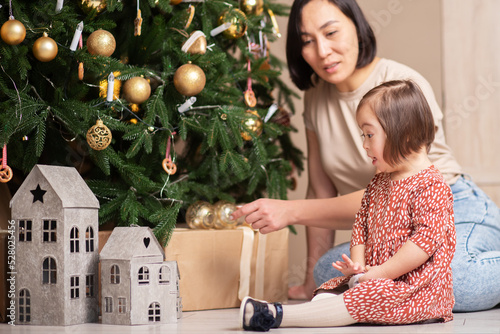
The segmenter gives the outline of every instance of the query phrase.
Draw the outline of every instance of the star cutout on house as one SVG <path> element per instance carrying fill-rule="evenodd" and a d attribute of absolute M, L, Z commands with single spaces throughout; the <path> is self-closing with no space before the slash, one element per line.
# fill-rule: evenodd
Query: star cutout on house
<path fill-rule="evenodd" d="M 43 198 L 44 194 L 48 191 L 41 189 L 39 183 L 36 188 L 36 189 L 30 191 L 33 195 L 33 203 L 36 203 L 34 202 L 39 201 L 43 203 Z"/>

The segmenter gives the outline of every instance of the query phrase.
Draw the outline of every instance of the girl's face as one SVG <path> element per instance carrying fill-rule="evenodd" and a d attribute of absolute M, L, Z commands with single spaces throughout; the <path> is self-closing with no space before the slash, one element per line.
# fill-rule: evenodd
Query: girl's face
<path fill-rule="evenodd" d="M 303 44 L 302 51 L 302 55 L 305 60 L 319 77 L 328 82 L 336 85 L 342 91 L 342 85 L 345 85 L 355 71 L 358 58 L 359 50 L 356 28 L 353 22 L 338 9 L 337 7 L 326 0 L 312 0 L 303 7 L 301 19 L 301 31 Z"/>
<path fill-rule="evenodd" d="M 384 160 L 383 156 L 386 140 L 386 134 L 374 112 L 369 104 L 365 104 L 357 111 L 356 118 L 357 122 L 362 132 L 363 143 L 363 147 L 367 152 L 368 157 L 372 159 L 372 163 L 377 169 L 377 171 L 384 172 L 393 172 L 394 168 Z"/>

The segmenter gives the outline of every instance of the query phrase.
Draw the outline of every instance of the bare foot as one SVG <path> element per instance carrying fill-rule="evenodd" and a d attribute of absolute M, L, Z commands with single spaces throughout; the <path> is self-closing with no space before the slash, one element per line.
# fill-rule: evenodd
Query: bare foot
<path fill-rule="evenodd" d="M 312 294 L 315 288 L 315 286 L 309 287 L 305 285 L 307 284 L 302 284 L 304 285 L 294 286 L 289 288 L 288 293 L 288 297 L 289 299 L 302 300 L 309 300 L 312 298 Z"/>

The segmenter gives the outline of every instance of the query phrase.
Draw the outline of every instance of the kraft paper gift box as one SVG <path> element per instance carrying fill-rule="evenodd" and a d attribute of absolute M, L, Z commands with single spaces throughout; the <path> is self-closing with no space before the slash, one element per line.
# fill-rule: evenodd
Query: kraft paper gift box
<path fill-rule="evenodd" d="M 242 227 L 232 230 L 198 230 L 179 228 L 175 229 L 165 251 L 166 260 L 177 260 L 180 276 L 180 292 L 184 311 L 240 307 L 241 299 L 248 295 L 271 302 L 283 302 L 287 300 L 288 280 L 288 228 L 268 234 L 263 235 L 247 227 Z"/>

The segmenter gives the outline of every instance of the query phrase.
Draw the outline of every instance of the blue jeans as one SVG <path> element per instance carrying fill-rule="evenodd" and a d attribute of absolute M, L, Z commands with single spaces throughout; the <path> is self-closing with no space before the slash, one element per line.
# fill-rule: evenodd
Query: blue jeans
<path fill-rule="evenodd" d="M 455 254 L 452 263 L 455 303 L 454 312 L 468 312 L 489 309 L 500 303 L 500 210 L 490 198 L 471 181 L 462 177 L 451 187 L 454 198 L 454 209 L 457 245 Z M 348 242 L 332 248 L 320 258 L 314 269 L 314 277 L 317 285 L 342 274 L 331 266 L 332 262 L 340 260 L 343 253 L 350 255 Z"/>

